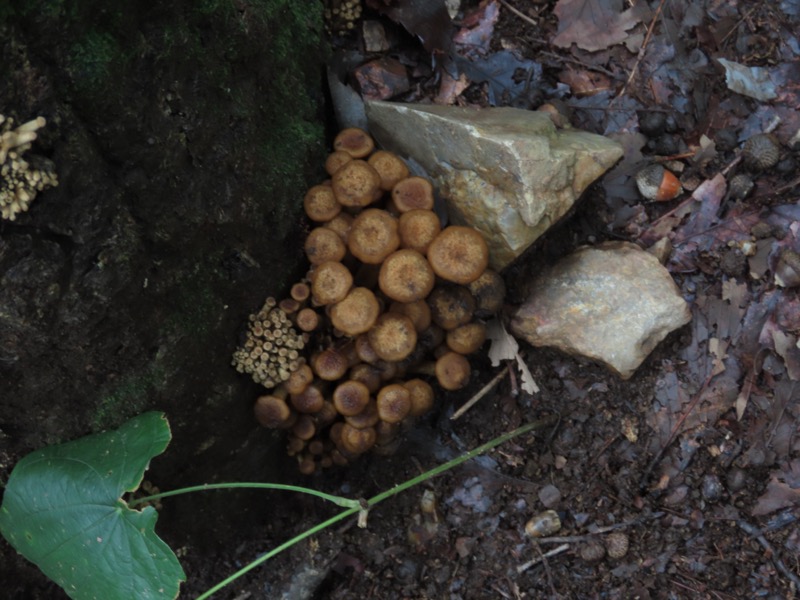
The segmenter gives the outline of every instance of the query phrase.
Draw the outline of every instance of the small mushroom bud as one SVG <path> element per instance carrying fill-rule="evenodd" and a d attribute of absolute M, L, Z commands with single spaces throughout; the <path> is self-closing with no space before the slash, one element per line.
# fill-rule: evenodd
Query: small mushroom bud
<path fill-rule="evenodd" d="M 349 380 L 341 383 L 336 387 L 333 393 L 333 403 L 337 411 L 344 416 L 351 416 L 359 414 L 365 409 L 369 402 L 369 389 L 362 383 L 357 381 Z"/>
<path fill-rule="evenodd" d="M 367 334 L 369 342 L 379 358 L 386 361 L 399 361 L 407 357 L 413 350 L 417 341 L 417 332 L 411 319 L 404 315 L 392 312 L 381 314 Z"/>
<path fill-rule="evenodd" d="M 437 286 L 428 297 L 427 301 L 431 311 L 431 317 L 434 323 L 443 329 L 448 330 L 467 324 L 472 319 L 475 309 L 475 300 L 466 287 L 453 285 Z"/>
<path fill-rule="evenodd" d="M 336 199 L 334 195 L 332 187 L 327 185 L 316 185 L 309 189 L 304 198 L 304 209 L 306 214 L 312 221 L 321 222 L 325 222 L 331 220 L 340 212 L 342 207 Z"/>
<path fill-rule="evenodd" d="M 335 151 L 343 151 L 357 159 L 363 158 L 369 155 L 374 149 L 374 142 L 370 135 L 365 131 L 359 128 L 351 127 L 343 130 L 336 136 L 333 143 L 333 147 Z"/>
<path fill-rule="evenodd" d="M 378 393 L 377 398 L 377 407 L 379 418 L 383 421 L 389 423 L 397 423 L 403 420 L 410 413 L 411 407 L 411 399 L 409 390 L 401 384 L 389 384 L 381 389 Z"/>
<path fill-rule="evenodd" d="M 750 137 L 744 144 L 742 150 L 742 155 L 743 161 L 746 167 L 753 171 L 761 171 L 769 169 L 776 165 L 780 157 L 780 147 L 775 137 L 771 134 L 757 134 Z"/>
<path fill-rule="evenodd" d="M 297 312 L 295 319 L 296 325 L 302 332 L 312 332 L 320 325 L 320 318 L 316 311 L 310 308 L 304 308 Z"/>
<path fill-rule="evenodd" d="M 339 302 L 343 300 L 352 287 L 353 279 L 351 272 L 339 261 L 327 261 L 315 266 L 310 275 L 312 299 L 316 305 L 322 306 Z"/>
<path fill-rule="evenodd" d="M 380 371 L 371 365 L 362 363 L 352 367 L 348 375 L 351 380 L 363 383 L 368 389 L 371 394 L 376 393 L 380 388 L 382 381 Z"/>
<path fill-rule="evenodd" d="M 327 381 L 334 381 L 342 378 L 349 368 L 348 359 L 344 353 L 334 348 L 330 347 L 323 350 L 311 357 L 310 365 L 315 374 L 321 379 Z"/>
<path fill-rule="evenodd" d="M 292 433 L 298 438 L 304 441 L 310 440 L 316 432 L 316 427 L 313 419 L 308 415 L 301 415 L 296 421 L 292 427 Z"/>
<path fill-rule="evenodd" d="M 350 290 L 345 299 L 331 306 L 330 316 L 333 326 L 344 334 L 350 336 L 354 336 L 367 331 L 376 323 L 380 309 L 379 304 L 375 296 L 368 288 L 357 287 Z"/>
<path fill-rule="evenodd" d="M 392 300 L 407 303 L 418 301 L 427 297 L 433 288 L 435 281 L 435 276 L 433 270 L 424 256 L 415 250 L 409 249 L 401 249 L 392 253 L 384 260 L 379 272 L 379 286 L 382 292 Z"/>
<path fill-rule="evenodd" d="M 308 414 L 318 413 L 323 407 L 325 400 L 323 395 L 317 385 L 313 384 L 307 387 L 304 391 L 298 394 L 290 394 L 290 403 L 294 409 L 301 413 Z"/>
<path fill-rule="evenodd" d="M 416 250 L 425 256 L 431 243 L 441 232 L 441 223 L 439 218 L 433 211 L 429 210 L 418 209 L 416 210 L 411 210 L 400 215 L 398 223 L 398 228 L 401 241 L 401 247 Z"/>
<path fill-rule="evenodd" d="M 318 265 L 324 262 L 332 261 L 337 262 L 342 260 L 346 253 L 347 248 L 339 235 L 331 229 L 324 227 L 317 227 L 311 231 L 306 239 L 304 246 L 305 253 L 309 261 L 313 265 Z"/>
<path fill-rule="evenodd" d="M 291 424 L 291 420 L 292 412 L 283 397 L 272 394 L 261 396 L 257 399 L 254 408 L 254 413 L 257 421 L 263 426 L 269 428 L 275 428 L 284 427 Z"/>
<path fill-rule="evenodd" d="M 378 209 L 366 209 L 355 218 L 348 235 L 348 242 L 347 246 L 353 255 L 364 263 L 371 264 L 379 264 L 399 247 L 400 241 L 397 224 L 397 219 L 384 210 Z"/>
<path fill-rule="evenodd" d="M 360 208 L 368 205 L 378 199 L 381 194 L 379 174 L 366 162 L 362 160 L 352 160 L 339 168 L 332 176 L 332 188 L 337 201 L 344 207 Z"/>
<path fill-rule="evenodd" d="M 460 226 L 449 226 L 442 230 L 431 243 L 427 252 L 427 257 L 436 275 L 454 283 L 467 284 L 477 279 L 487 267 L 489 258 L 488 247 L 482 235 L 472 228 Z"/>
<path fill-rule="evenodd" d="M 471 370 L 468 360 L 462 355 L 454 352 L 447 352 L 438 358 L 435 364 L 435 375 L 440 386 L 446 390 L 453 391 L 464 387 L 470 378 Z"/>
<path fill-rule="evenodd" d="M 325 171 L 331 176 L 342 166 L 354 158 L 348 153 L 342 150 L 336 150 L 328 156 L 325 162 Z"/>
<path fill-rule="evenodd" d="M 421 379 L 416 378 L 405 382 L 403 385 L 409 391 L 411 404 L 409 416 L 417 417 L 427 413 L 433 407 L 434 401 L 434 392 L 432 387 L 426 382 Z"/>
<path fill-rule="evenodd" d="M 676 176 L 659 164 L 651 164 L 638 171 L 635 177 L 636 184 L 639 191 L 643 198 L 652 201 L 666 201 L 674 199 L 683 191 L 680 183 Z"/>
<path fill-rule="evenodd" d="M 536 538 L 550 536 L 559 531 L 561 527 L 561 523 L 560 518 L 557 512 L 553 510 L 547 510 L 535 516 L 528 521 L 525 526 L 525 531 L 527 535 Z"/>
<path fill-rule="evenodd" d="M 300 282 L 294 284 L 290 290 L 290 294 L 293 299 L 300 303 L 305 302 L 308 298 L 310 294 L 310 287 L 306 283 Z"/>
<path fill-rule="evenodd" d="M 397 210 L 402 213 L 417 209 L 432 210 L 434 206 L 434 200 L 433 187 L 430 181 L 422 177 L 415 176 L 411 176 L 397 182 L 392 189 L 392 199 Z"/>
<path fill-rule="evenodd" d="M 472 322 L 446 332 L 446 343 L 450 350 L 463 354 L 470 354 L 475 352 L 482 346 L 486 339 L 486 327 L 483 323 Z"/>
<path fill-rule="evenodd" d="M 371 155 L 367 161 L 379 174 L 381 181 L 381 189 L 385 191 L 390 191 L 394 187 L 396 183 L 409 176 L 409 171 L 404 161 L 394 153 L 383 150 L 378 150 Z"/>
<path fill-rule="evenodd" d="M 290 374 L 284 385 L 289 394 L 300 394 L 312 383 L 314 375 L 309 365 L 303 364 Z"/>
<path fill-rule="evenodd" d="M 376 432 L 373 427 L 357 428 L 348 423 L 344 423 L 341 429 L 340 438 L 340 444 L 342 449 L 351 454 L 356 455 L 361 454 L 369 450 L 375 445 L 376 437 Z"/>
<path fill-rule="evenodd" d="M 377 408 L 377 405 L 375 401 L 369 401 L 362 411 L 355 415 L 345 417 L 345 422 L 355 427 L 361 429 L 361 428 L 374 427 L 378 424 L 380 420 Z"/>

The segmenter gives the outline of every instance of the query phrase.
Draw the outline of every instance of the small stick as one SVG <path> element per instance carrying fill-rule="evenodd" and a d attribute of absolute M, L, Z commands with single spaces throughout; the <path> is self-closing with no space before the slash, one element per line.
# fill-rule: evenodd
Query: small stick
<path fill-rule="evenodd" d="M 568 536 L 551 536 L 536 539 L 538 543 L 571 543 L 588 541 L 600 535 L 616 530 L 625 528 L 636 525 L 648 520 L 657 519 L 663 516 L 665 512 L 661 511 L 652 514 L 639 517 L 631 520 L 616 524 L 597 528 L 596 530 L 587 534 Z"/>
<path fill-rule="evenodd" d="M 517 567 L 517 572 L 521 573 L 525 571 L 531 567 L 546 559 L 559 554 L 562 553 L 569 548 L 569 544 L 563 544 L 559 546 L 526 563 Z"/>
<path fill-rule="evenodd" d="M 625 84 L 620 92 L 611 102 L 612 104 L 618 99 L 626 93 L 627 88 L 633 79 L 644 56 L 655 25 L 662 10 L 666 0 L 661 0 L 652 20 L 642 45 L 638 54 L 637 59 Z"/>
<path fill-rule="evenodd" d="M 480 390 L 451 416 L 451 420 L 455 420 L 462 416 L 465 413 L 494 387 L 498 384 L 503 377 L 509 370 L 505 368 Z"/>
<path fill-rule="evenodd" d="M 740 519 L 737 523 L 739 527 L 749 535 L 755 538 L 771 557 L 772 562 L 781 573 L 790 580 L 796 589 L 800 588 L 800 578 L 787 568 L 776 551 L 772 547 L 768 540 L 764 536 L 762 530 Z"/>
<path fill-rule="evenodd" d="M 500 3 L 508 9 L 517 16 L 530 24 L 534 26 L 538 26 L 538 22 L 530 17 L 529 17 L 514 7 L 504 0 L 500 0 Z"/>

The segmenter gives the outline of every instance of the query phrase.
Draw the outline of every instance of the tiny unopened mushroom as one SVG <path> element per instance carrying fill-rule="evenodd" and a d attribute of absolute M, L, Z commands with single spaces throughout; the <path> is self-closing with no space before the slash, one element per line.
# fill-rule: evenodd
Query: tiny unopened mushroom
<path fill-rule="evenodd" d="M 434 392 L 432 386 L 423 380 L 418 378 L 414 378 L 403 383 L 404 387 L 409 391 L 411 404 L 409 412 L 410 416 L 418 417 L 430 411 L 434 403 Z"/>
<path fill-rule="evenodd" d="M 505 283 L 502 277 L 496 271 L 487 268 L 476 280 L 468 284 L 467 288 L 476 300 L 476 313 L 483 317 L 487 317 L 496 313 L 502 308 L 506 293 Z"/>
<path fill-rule="evenodd" d="M 370 394 L 369 390 L 365 384 L 361 382 L 352 380 L 346 380 L 339 384 L 335 389 L 332 396 L 334 405 L 339 413 L 344 416 L 352 416 L 361 413 L 366 407 L 370 399 Z"/>
<path fill-rule="evenodd" d="M 401 247 L 416 250 L 425 256 L 431 243 L 441 232 L 441 223 L 439 217 L 431 210 L 416 209 L 401 214 L 398 221 L 398 230 L 401 242 Z"/>
<path fill-rule="evenodd" d="M 411 398 L 410 391 L 401 384 L 390 384 L 380 389 L 376 398 L 378 414 L 381 420 L 388 423 L 398 423 L 408 416 L 411 410 Z"/>
<path fill-rule="evenodd" d="M 402 249 L 394 252 L 385 258 L 380 268 L 378 281 L 380 289 L 388 298 L 400 302 L 408 303 L 418 301 L 427 297 L 433 288 L 435 281 L 435 276 L 432 268 L 424 256 L 415 250 L 409 249 Z"/>
<path fill-rule="evenodd" d="M 316 427 L 313 418 L 306 414 L 299 417 L 293 425 L 291 429 L 292 433 L 298 438 L 304 441 L 310 440 L 316 432 Z"/>
<path fill-rule="evenodd" d="M 326 222 L 332 219 L 341 211 L 342 206 L 336 199 L 332 187 L 327 185 L 319 185 L 311 186 L 304 198 L 304 209 L 306 214 L 312 221 L 319 222 Z"/>
<path fill-rule="evenodd" d="M 379 264 L 399 247 L 400 242 L 397 219 L 386 211 L 381 209 L 372 208 L 364 210 L 355 218 L 348 235 L 347 247 L 353 255 L 361 261 L 368 264 Z"/>
<path fill-rule="evenodd" d="M 310 287 L 305 282 L 299 282 L 292 285 L 290 292 L 290 296 L 295 300 L 301 303 L 306 301 L 310 294 Z"/>
<path fill-rule="evenodd" d="M 370 344 L 378 356 L 385 361 L 399 361 L 407 357 L 413 350 L 417 342 L 417 333 L 412 320 L 403 314 L 389 312 L 379 316 L 371 329 L 367 333 Z"/>
<path fill-rule="evenodd" d="M 320 323 L 320 319 L 318 314 L 314 309 L 306 307 L 297 312 L 295 318 L 295 322 L 298 328 L 299 329 L 304 332 L 311 332 L 317 329 Z"/>
<path fill-rule="evenodd" d="M 334 139 L 333 145 L 334 151 L 344 151 L 352 157 L 358 159 L 368 156 L 374 149 L 374 142 L 371 136 L 365 130 L 355 127 L 350 127 L 339 132 Z"/>
<path fill-rule="evenodd" d="M 442 230 L 431 243 L 427 252 L 427 257 L 435 273 L 442 278 L 455 283 L 467 284 L 477 279 L 487 267 L 489 258 L 488 247 L 482 235 L 476 230 L 469 227 L 453 225 Z"/>
<path fill-rule="evenodd" d="M 398 181 L 408 177 L 409 171 L 404 161 L 398 156 L 391 152 L 383 150 L 377 150 L 369 157 L 367 162 L 377 171 L 381 179 L 381 189 L 385 191 L 390 191 Z"/>
<path fill-rule="evenodd" d="M 324 227 L 318 227 L 309 232 L 304 245 L 305 254 L 312 265 L 318 265 L 324 262 L 333 261 L 340 261 L 344 258 L 347 248 L 339 235 L 331 229 Z"/>
<path fill-rule="evenodd" d="M 486 327 L 483 323 L 473 322 L 457 327 L 446 332 L 446 345 L 453 351 L 464 355 L 474 353 L 482 346 L 486 339 Z"/>
<path fill-rule="evenodd" d="M 379 198 L 382 191 L 380 187 L 380 175 L 364 160 L 352 160 L 339 168 L 332 176 L 332 188 L 337 201 L 345 207 L 359 208 L 367 206 Z"/>
<path fill-rule="evenodd" d="M 428 210 L 432 210 L 434 206 L 434 200 L 433 187 L 430 181 L 422 177 L 416 176 L 411 176 L 397 182 L 392 189 L 391 197 L 397 210 L 402 213 L 417 209 Z"/>
<path fill-rule="evenodd" d="M 317 265 L 310 273 L 312 301 L 319 306 L 334 304 L 343 300 L 352 287 L 353 278 L 349 269 L 339 261 L 327 261 Z"/>
<path fill-rule="evenodd" d="M 460 389 L 465 386 L 469 380 L 471 372 L 471 368 L 467 359 L 463 355 L 451 351 L 444 354 L 438 358 L 435 364 L 435 374 L 438 382 L 441 387 L 447 390 L 452 391 Z"/>
<path fill-rule="evenodd" d="M 363 287 L 354 287 L 343 300 L 333 305 L 330 310 L 330 319 L 334 327 L 345 335 L 354 336 L 367 331 L 375 324 L 381 309 L 377 299 L 371 290 Z"/>
<path fill-rule="evenodd" d="M 472 318 L 475 311 L 475 299 L 466 287 L 457 285 L 440 285 L 435 288 L 428 297 L 427 301 L 431 311 L 431 317 L 434 323 L 443 329 L 448 330 L 467 324 Z"/>

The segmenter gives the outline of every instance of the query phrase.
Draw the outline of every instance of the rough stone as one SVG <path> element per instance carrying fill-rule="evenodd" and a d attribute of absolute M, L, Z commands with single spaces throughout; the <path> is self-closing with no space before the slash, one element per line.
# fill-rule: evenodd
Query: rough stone
<path fill-rule="evenodd" d="M 633 244 L 625 242 L 608 242 L 594 247 L 583 247 L 563 259 L 537 279 L 531 287 L 532 293 L 515 314 L 511 324 L 512 332 L 535 346 L 552 346 L 570 354 L 583 356 L 602 362 L 624 379 L 631 377 L 636 369 L 661 340 L 670 332 L 691 320 L 690 310 L 668 272 L 655 257 Z"/>
<path fill-rule="evenodd" d="M 370 131 L 383 147 L 414 160 L 426 170 L 447 202 L 450 218 L 455 222 L 475 227 L 483 233 L 490 246 L 491 266 L 498 271 L 506 266 L 566 213 L 589 184 L 611 167 L 624 153 L 619 144 L 602 136 L 572 129 L 557 130 L 547 114 L 510 108 L 479 109 L 431 105 L 409 105 L 377 101 L 367 103 L 366 108 Z"/>

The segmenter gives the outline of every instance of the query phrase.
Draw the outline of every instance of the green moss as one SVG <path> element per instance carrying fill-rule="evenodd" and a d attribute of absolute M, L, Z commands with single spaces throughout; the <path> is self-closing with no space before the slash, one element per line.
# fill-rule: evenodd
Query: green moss
<path fill-rule="evenodd" d="M 69 54 L 69 70 L 77 87 L 85 91 L 107 87 L 112 70 L 121 67 L 122 53 L 116 39 L 108 33 L 92 30 L 80 40 L 72 45 Z"/>
<path fill-rule="evenodd" d="M 151 407 L 154 394 L 162 387 L 166 376 L 166 370 L 157 361 L 146 368 L 144 372 L 131 374 L 122 377 L 120 381 L 107 386 L 107 391 L 100 397 L 96 403 L 91 416 L 90 425 L 92 431 L 97 431 L 117 427 L 123 422 Z"/>

